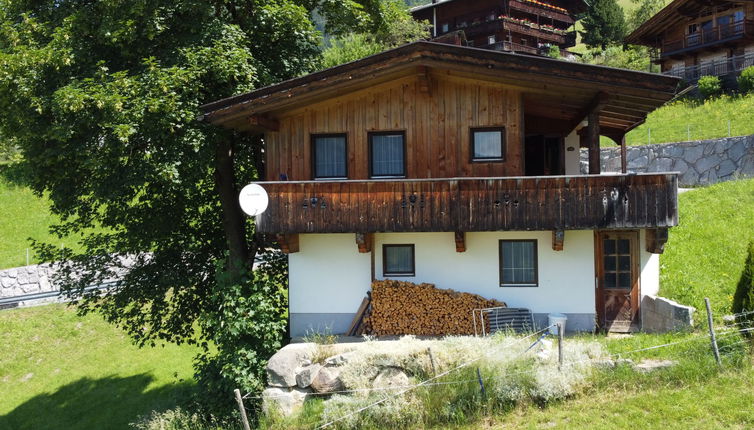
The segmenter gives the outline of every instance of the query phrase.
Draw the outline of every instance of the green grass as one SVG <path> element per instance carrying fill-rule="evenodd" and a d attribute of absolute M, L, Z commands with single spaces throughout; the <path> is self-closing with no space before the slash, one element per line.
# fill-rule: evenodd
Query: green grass
<path fill-rule="evenodd" d="M 746 244 L 754 238 L 754 180 L 737 180 L 718 184 L 684 193 L 679 196 L 679 226 L 670 229 L 670 235 L 664 254 L 660 256 L 661 272 L 661 295 L 695 307 L 701 311 L 696 320 L 703 318 L 704 297 L 709 297 L 716 314 L 730 313 L 733 293 L 742 271 L 746 255 Z"/>
<path fill-rule="evenodd" d="M 731 125 L 730 136 L 754 135 L 754 93 L 742 96 L 732 96 L 726 95 L 702 102 L 691 100 L 680 100 L 662 107 L 649 114 L 645 123 L 628 133 L 626 137 L 627 145 L 641 145 L 649 143 L 658 143 L 708 139 L 728 136 L 728 120 Z"/>
<path fill-rule="evenodd" d="M 161 347 L 140 349 L 132 344 L 125 334 L 96 315 L 80 317 L 72 310 L 62 305 L 51 305 L 33 308 L 4 311 L 0 313 L 0 429 L 72 429 L 117 429 L 126 428 L 141 415 L 174 407 L 186 399 L 194 388 L 192 359 L 196 352 L 195 347 L 168 345 Z"/>

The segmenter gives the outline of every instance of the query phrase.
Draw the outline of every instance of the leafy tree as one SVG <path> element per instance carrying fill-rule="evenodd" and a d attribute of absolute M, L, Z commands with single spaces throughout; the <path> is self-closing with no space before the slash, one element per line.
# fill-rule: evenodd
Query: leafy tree
<path fill-rule="evenodd" d="M 385 0 L 381 3 L 382 7 L 381 13 L 383 25 L 368 31 L 353 31 L 329 40 L 329 46 L 323 51 L 323 67 L 332 67 L 344 63 L 352 61 L 421 39 L 429 38 L 429 23 L 415 21 L 408 12 L 405 4 L 399 0 Z"/>
<path fill-rule="evenodd" d="M 737 79 L 738 87 L 739 91 L 745 94 L 750 92 L 754 92 L 754 66 L 749 66 L 743 70 Z"/>
<path fill-rule="evenodd" d="M 737 317 L 737 321 L 742 329 L 749 329 L 754 327 L 754 314 L 749 312 L 754 312 L 754 240 L 748 246 L 748 254 L 741 277 L 734 295 L 732 308 L 733 314 L 741 314 Z M 744 332 L 749 339 L 754 339 L 754 333 L 750 332 Z"/>
<path fill-rule="evenodd" d="M 583 43 L 590 47 L 600 47 L 604 49 L 610 44 L 617 43 L 621 43 L 626 33 L 626 24 L 624 14 L 622 9 L 618 4 L 616 0 L 593 0 L 582 21 L 583 31 L 580 31 Z"/>
<path fill-rule="evenodd" d="M 718 76 L 705 75 L 700 78 L 698 82 L 698 90 L 703 99 L 707 99 L 716 95 L 720 94 L 722 90 L 721 82 Z"/>
<path fill-rule="evenodd" d="M 272 339 L 281 339 L 281 326 L 265 323 L 263 331 L 228 343 L 206 324 L 199 340 L 195 334 L 196 321 L 220 321 L 216 308 L 224 291 L 237 298 L 236 292 L 255 294 L 264 289 L 249 271 L 258 249 L 268 245 L 254 233 L 253 222 L 242 215 L 236 199 L 239 186 L 262 175 L 261 138 L 219 129 L 199 121 L 199 105 L 306 73 L 319 67 L 321 38 L 310 20 L 315 7 L 327 21 L 327 29 L 335 34 L 347 27 L 376 32 L 385 26 L 381 0 L 214 0 L 58 0 L 50 3 L 31 0 L 0 0 L 0 133 L 20 147 L 32 190 L 50 195 L 53 210 L 63 221 L 52 229 L 60 236 L 79 236 L 84 249 L 80 253 L 40 243 L 35 245 L 45 260 L 63 261 L 62 289 L 80 300 L 81 312 L 100 311 L 107 320 L 124 328 L 140 346 L 166 340 L 174 343 L 217 340 L 219 348 L 246 348 L 258 354 L 257 365 L 269 352 Z M 83 291 L 86 286 L 101 283 L 124 271 L 118 286 L 103 297 Z M 257 311 L 270 313 L 250 302 L 238 317 L 254 318 Z M 102 227 L 92 234 L 92 225 Z"/>
<path fill-rule="evenodd" d="M 628 33 L 629 33 L 636 29 L 662 9 L 668 2 L 667 0 L 630 0 L 636 5 L 633 10 L 629 13 L 628 22 Z"/>
<path fill-rule="evenodd" d="M 631 45 L 626 46 L 612 45 L 603 50 L 595 50 L 586 52 L 580 59 L 580 61 L 586 63 L 633 70 L 659 72 L 659 67 L 651 63 L 647 47 Z"/>

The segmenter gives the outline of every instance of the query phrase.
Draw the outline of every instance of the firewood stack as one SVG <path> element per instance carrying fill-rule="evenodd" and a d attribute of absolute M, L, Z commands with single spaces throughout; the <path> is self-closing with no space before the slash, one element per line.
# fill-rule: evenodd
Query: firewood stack
<path fill-rule="evenodd" d="M 474 294 L 462 293 L 447 289 L 438 289 L 432 284 L 423 283 L 419 284 L 390 280 L 372 282 L 371 309 L 369 315 L 364 318 L 364 333 L 380 336 L 412 334 L 433 336 L 450 335 L 465 335 L 474 334 L 472 310 L 493 307 L 506 307 L 505 303 L 494 300 L 490 300 Z"/>

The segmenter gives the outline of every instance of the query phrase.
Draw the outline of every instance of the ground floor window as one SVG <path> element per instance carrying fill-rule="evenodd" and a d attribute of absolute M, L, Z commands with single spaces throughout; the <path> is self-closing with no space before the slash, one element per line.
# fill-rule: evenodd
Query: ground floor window
<path fill-rule="evenodd" d="M 383 276 L 415 276 L 415 253 L 413 244 L 392 244 L 390 245 L 383 245 Z"/>
<path fill-rule="evenodd" d="M 537 240 L 500 240 L 500 247 L 499 251 L 500 259 L 500 285 L 507 287 L 536 287 L 538 283 Z"/>

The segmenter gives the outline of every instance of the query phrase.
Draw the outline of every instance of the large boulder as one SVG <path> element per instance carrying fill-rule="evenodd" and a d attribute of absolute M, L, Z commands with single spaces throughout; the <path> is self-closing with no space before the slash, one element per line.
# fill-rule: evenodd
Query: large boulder
<path fill-rule="evenodd" d="M 307 396 L 311 391 L 307 389 L 271 387 L 264 390 L 262 394 L 264 413 L 271 414 L 272 410 L 276 410 L 285 416 L 289 416 L 302 406 Z"/>
<path fill-rule="evenodd" d="M 404 387 L 408 386 L 410 382 L 408 377 L 404 371 L 395 367 L 389 367 L 381 370 L 372 382 L 372 388 L 381 389 L 395 387 Z"/>
<path fill-rule="evenodd" d="M 322 365 L 315 363 L 305 367 L 300 370 L 296 376 L 296 382 L 298 387 L 302 388 L 306 388 L 310 386 L 322 368 Z"/>
<path fill-rule="evenodd" d="M 320 369 L 316 376 L 311 383 L 311 388 L 318 393 L 331 393 L 342 390 L 344 389 L 344 385 L 340 378 L 340 373 L 341 371 L 339 367 L 331 366 L 327 366 Z"/>
<path fill-rule="evenodd" d="M 277 352 L 269 361 L 267 367 L 268 386 L 275 387 L 292 387 L 297 385 L 296 376 L 299 370 L 306 365 L 311 363 L 311 359 L 316 351 L 316 344 L 310 343 L 298 343 L 296 344 L 289 344 Z"/>

